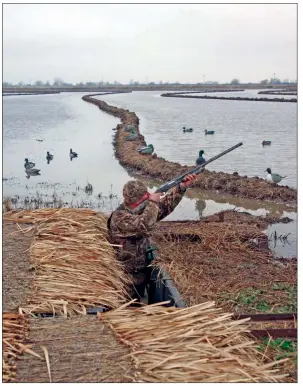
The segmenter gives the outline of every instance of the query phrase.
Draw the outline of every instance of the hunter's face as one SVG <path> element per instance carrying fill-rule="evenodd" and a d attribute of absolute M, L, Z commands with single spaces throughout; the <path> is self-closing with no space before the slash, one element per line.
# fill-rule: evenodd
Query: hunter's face
<path fill-rule="evenodd" d="M 136 202 L 135 199 L 132 197 L 124 197 L 124 200 L 125 204 L 133 209 L 137 208 L 142 202 L 148 199 L 150 194 L 147 192 L 138 199 L 136 197 Z"/>

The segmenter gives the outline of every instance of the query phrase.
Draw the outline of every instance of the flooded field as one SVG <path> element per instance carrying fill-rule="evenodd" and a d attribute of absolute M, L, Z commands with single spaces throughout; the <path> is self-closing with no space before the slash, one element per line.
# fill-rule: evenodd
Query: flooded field
<path fill-rule="evenodd" d="M 61 199 L 65 205 L 81 206 L 96 206 L 110 211 L 117 200 L 115 193 L 120 193 L 124 183 L 130 179 L 128 175 L 115 159 L 112 144 L 112 130 L 117 124 L 119 120 L 99 111 L 92 106 L 83 102 L 79 93 L 67 94 L 41 96 L 17 96 L 4 98 L 4 138 L 3 177 L 8 179 L 3 182 L 4 195 L 19 196 L 19 204 L 25 199 L 48 202 L 50 206 L 54 196 L 57 201 Z M 41 169 L 40 175 L 27 178 L 24 169 L 24 161 L 26 157 L 36 164 L 35 168 Z M 78 157 L 70 161 L 69 153 L 71 148 L 78 153 Z M 54 159 L 48 164 L 46 158 L 47 151 L 54 155 Z M 89 182 L 93 186 L 93 190 L 85 189 Z"/>
<path fill-rule="evenodd" d="M 241 175 L 266 177 L 266 168 L 270 167 L 273 173 L 277 173 L 288 177 L 283 180 L 284 184 L 293 187 L 297 187 L 297 103 L 288 103 L 212 100 L 207 100 L 160 97 L 161 92 L 154 92 L 134 92 L 130 94 L 108 95 L 98 98 L 120 107 L 135 111 L 140 119 L 140 131 L 146 138 L 146 142 L 154 144 L 156 154 L 170 161 L 178 162 L 184 165 L 194 165 L 200 149 L 205 150 L 205 158 L 208 159 L 241 141 L 245 144 L 242 147 L 216 161 L 207 167 L 210 170 L 232 173 L 236 171 Z M 183 133 L 182 127 L 194 128 L 192 133 Z M 262 146 L 262 140 L 272 140 L 271 146 Z M 204 129 L 216 131 L 214 135 L 205 135 Z M 237 91 L 237 95 L 242 93 Z M 255 90 L 248 93 L 259 91 Z"/>
<path fill-rule="evenodd" d="M 132 178 L 119 164 L 114 155 L 112 143 L 113 129 L 120 120 L 102 112 L 96 107 L 82 101 L 80 93 L 65 93 L 58 95 L 4 97 L 3 102 L 3 191 L 4 197 L 13 197 L 15 205 L 33 207 L 46 204 L 51 206 L 60 202 L 67 206 L 84 206 L 110 212 L 120 203 L 123 184 Z M 135 111 L 140 118 L 140 129 L 148 143 L 153 143 L 159 156 L 186 164 L 194 164 L 198 151 L 202 146 L 208 158 L 240 141 L 246 145 L 209 166 L 210 170 L 232 172 L 237 171 L 241 174 L 265 176 L 265 164 L 278 173 L 287 175 L 286 184 L 296 187 L 296 146 L 296 106 L 284 104 L 244 102 L 184 100 L 160 97 L 160 92 L 135 92 L 131 94 L 108 95 L 100 98 L 112 104 Z M 232 208 L 260 215 L 268 213 L 295 218 L 293 223 L 272 225 L 267 231 L 270 236 L 276 230 L 278 235 L 290 233 L 287 244 L 277 240 L 275 248 L 278 254 L 285 256 L 296 255 L 296 235 L 297 229 L 296 214 L 284 205 L 259 203 L 211 194 L 198 192 L 193 189 L 188 191 L 187 196 L 167 220 L 197 219 L 224 209 Z M 27 178 L 23 166 L 25 157 L 36 163 L 36 168 L 41 169 L 40 175 Z M 264 138 L 274 141 L 271 147 L 262 148 L 261 143 Z M 204 136 L 204 128 L 217 130 L 215 136 Z M 80 155 L 71 161 L 69 157 L 70 147 Z M 193 127 L 195 132 L 183 134 L 182 126 Z M 150 190 L 154 190 L 159 182 L 147 180 Z M 55 158 L 48 164 L 45 157 L 48 150 Z M 90 183 L 93 189 L 87 189 Z"/>

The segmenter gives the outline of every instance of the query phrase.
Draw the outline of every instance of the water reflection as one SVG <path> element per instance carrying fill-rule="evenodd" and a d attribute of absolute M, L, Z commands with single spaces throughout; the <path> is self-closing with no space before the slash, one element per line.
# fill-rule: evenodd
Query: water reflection
<path fill-rule="evenodd" d="M 214 192 L 200 190 L 191 188 L 187 190 L 186 194 L 176 209 L 165 219 L 169 221 L 188 220 L 201 219 L 224 210 L 232 209 L 236 209 L 241 212 L 246 212 L 253 215 L 262 216 L 271 215 L 279 218 L 286 217 L 293 219 L 293 221 L 286 224 L 280 223 L 270 225 L 264 232 L 270 238 L 275 231 L 280 235 L 288 235 L 285 242 L 278 237 L 276 241 L 272 238 L 269 242 L 270 248 L 276 252 L 277 256 L 290 257 L 297 255 L 297 217 L 296 208 L 290 207 L 288 205 L 244 199 L 226 195 L 218 194 Z M 147 185 L 150 191 L 153 191 L 162 184 L 158 181 L 150 180 L 140 176 L 138 179 Z M 128 172 L 130 176 L 135 177 L 135 173 Z"/>
<path fill-rule="evenodd" d="M 41 174 L 40 175 L 40 170 L 35 169 L 33 170 L 34 169 L 30 169 L 25 171 L 26 175 L 26 178 L 29 179 L 31 177 L 36 176 L 40 176 Z"/>
<path fill-rule="evenodd" d="M 47 160 L 47 164 L 49 164 L 52 159 L 53 161 L 53 157 L 54 158 L 52 154 L 49 153 L 49 151 L 47 151 L 46 160 Z"/>
<path fill-rule="evenodd" d="M 196 201 L 205 201 L 206 206 L 203 210 L 207 209 L 207 215 L 215 213 L 221 205 L 223 211 L 225 206 L 231 208 L 240 207 L 245 209 L 253 214 L 260 215 L 266 215 L 267 213 L 277 217 L 285 216 L 285 213 L 296 212 L 296 207 L 291 206 L 281 203 L 259 201 L 248 199 L 240 198 L 233 196 L 195 188 L 191 188 L 186 191 L 186 196 L 192 200 Z M 136 178 L 146 184 L 150 190 L 154 190 L 164 183 L 153 179 L 147 179 L 146 177 L 138 176 L 130 170 L 128 173 L 131 177 Z M 213 208 L 214 210 L 210 210 L 210 207 L 211 203 L 216 203 L 217 208 Z M 213 212 L 209 213 L 209 211 Z"/>
<path fill-rule="evenodd" d="M 195 208 L 199 215 L 199 219 L 202 220 L 203 216 L 203 211 L 205 210 L 206 206 L 206 202 L 204 201 L 205 200 L 197 199 L 195 203 Z"/>
<path fill-rule="evenodd" d="M 74 158 L 78 157 L 78 154 L 71 149 L 70 150 L 70 154 L 69 152 L 70 157 Z"/>
<path fill-rule="evenodd" d="M 77 156 L 69 155 L 70 161 L 73 161 L 73 159 L 78 158 Z"/>

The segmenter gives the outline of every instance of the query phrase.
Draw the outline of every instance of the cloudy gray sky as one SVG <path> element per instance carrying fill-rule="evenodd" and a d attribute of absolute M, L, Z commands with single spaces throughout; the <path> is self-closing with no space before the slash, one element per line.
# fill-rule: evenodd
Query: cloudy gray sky
<path fill-rule="evenodd" d="M 157 5 L 139 4 L 135 5 L 69 4 L 4 4 L 3 9 L 3 71 L 4 81 L 15 82 L 32 82 L 36 80 L 51 81 L 56 77 L 61 77 L 65 82 L 94 81 L 116 81 L 127 83 L 131 80 L 142 82 L 161 81 L 198 82 L 205 80 L 216 80 L 220 82 L 228 82 L 235 77 L 244 82 L 253 82 L 272 77 L 274 72 L 279 79 L 297 79 L 297 9 L 295 4 L 245 4 Z"/>

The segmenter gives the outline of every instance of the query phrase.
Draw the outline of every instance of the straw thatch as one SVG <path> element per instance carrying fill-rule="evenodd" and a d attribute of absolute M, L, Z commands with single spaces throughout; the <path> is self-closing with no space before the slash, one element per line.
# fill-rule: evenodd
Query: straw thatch
<path fill-rule="evenodd" d="M 90 210 L 72 209 L 41 209 L 37 210 L 8 213 L 3 219 L 9 221 L 35 223 L 35 235 L 30 250 L 30 260 L 35 273 L 33 288 L 27 303 L 22 306 L 21 311 L 26 313 L 51 312 L 67 315 L 75 313 L 85 313 L 85 307 L 92 307 L 101 305 L 115 308 L 124 303 L 128 299 L 127 288 L 130 282 L 124 271 L 122 265 L 116 260 L 113 246 L 107 242 L 107 233 L 106 218 L 101 214 Z"/>
<path fill-rule="evenodd" d="M 15 382 L 37 383 L 42 382 L 103 382 L 132 382 L 134 369 L 130 358 L 123 358 L 130 352 L 125 346 L 118 343 L 115 335 L 105 324 L 98 321 L 96 316 L 80 315 L 66 319 L 61 317 L 51 318 L 30 318 L 29 323 L 29 330 L 28 341 L 34 350 L 40 357 L 35 357 L 26 353 L 16 362 L 16 377 Z"/>
<path fill-rule="evenodd" d="M 168 181 L 185 172 L 193 168 L 189 166 L 182 166 L 178 163 L 168 161 L 160 157 L 155 157 L 151 155 L 142 155 L 135 150 L 139 147 L 147 145 L 144 138 L 139 131 L 139 120 L 135 113 L 127 110 L 109 105 L 103 101 L 85 95 L 82 99 L 87 102 L 95 104 L 100 109 L 121 119 L 122 124 L 117 126 L 114 143 L 116 156 L 122 165 L 144 175 L 158 179 L 162 181 Z M 205 170 L 198 178 L 196 185 L 199 188 L 212 191 L 218 191 L 241 197 L 262 200 L 269 200 L 279 202 L 288 202 L 295 203 L 297 196 L 297 191 L 287 186 L 272 185 L 265 180 L 258 178 L 248 178 L 221 172 L 212 172 Z M 138 137 L 135 141 L 125 141 L 125 136 L 124 127 L 131 124 L 135 127 Z"/>
<path fill-rule="evenodd" d="M 255 342 L 247 336 L 248 330 L 245 324 L 246 320 L 232 321 L 231 316 L 214 307 L 214 302 L 209 302 L 192 307 L 181 309 L 163 307 L 156 305 L 133 309 L 120 308 L 104 314 L 99 313 L 99 318 L 108 322 L 121 341 L 131 348 L 130 356 L 133 360 L 137 370 L 135 374 L 136 378 L 139 382 L 274 382 L 283 381 L 286 375 L 278 374 L 278 370 L 274 368 L 276 362 L 262 363 L 262 357 L 256 348 Z"/>
<path fill-rule="evenodd" d="M 171 226 L 167 224 L 157 226 L 153 234 L 158 239 L 168 242 L 179 240 L 188 240 L 196 243 L 192 244 L 196 247 L 202 247 L 205 252 L 216 254 L 220 254 L 224 251 L 237 251 L 238 253 L 242 251 L 255 257 L 256 259 L 260 243 L 266 243 L 268 239 L 267 235 L 266 235 L 256 228 L 252 226 L 245 226 L 242 224 L 215 222 L 201 222 L 189 224 L 175 224 Z M 267 249 L 268 255 L 271 252 Z"/>
<path fill-rule="evenodd" d="M 14 381 L 16 374 L 16 367 L 15 363 L 17 358 L 25 352 L 31 353 L 31 355 L 35 354 L 31 349 L 29 345 L 24 343 L 28 335 L 28 322 L 27 317 L 23 315 L 19 315 L 15 313 L 10 313 L 6 312 L 2 314 L 2 325 L 3 331 L 2 340 L 3 352 L 2 365 L 3 363 L 2 372 L 2 382 L 9 382 Z"/>
<path fill-rule="evenodd" d="M 284 259 L 275 260 L 273 254 L 267 247 L 267 236 L 260 231 L 257 226 L 224 222 L 196 222 L 184 223 L 159 223 L 152 235 L 154 243 L 159 246 L 159 257 L 154 263 L 161 268 L 163 267 L 173 278 L 176 286 L 187 305 L 195 305 L 207 300 L 216 300 L 218 304 L 228 311 L 233 310 L 236 303 L 239 312 L 258 312 L 250 302 L 237 302 L 236 300 L 241 291 L 245 291 L 249 288 L 254 288 L 258 293 L 257 299 L 259 303 L 265 302 L 272 312 L 278 311 L 281 306 L 295 307 L 295 299 L 289 298 L 289 292 L 276 288 L 275 283 L 295 288 L 297 281 L 297 261 L 292 259 Z"/>
<path fill-rule="evenodd" d="M 29 294 L 33 277 L 33 272 L 31 271 L 30 264 L 29 250 L 33 235 L 33 230 L 27 232 L 17 224 L 4 223 L 3 226 L 3 241 L 2 250 L 3 272 L 3 280 L 2 285 L 3 291 L 2 295 L 3 303 L 3 310 L 8 311 L 17 311 L 19 306 L 26 303 L 26 300 Z"/>

